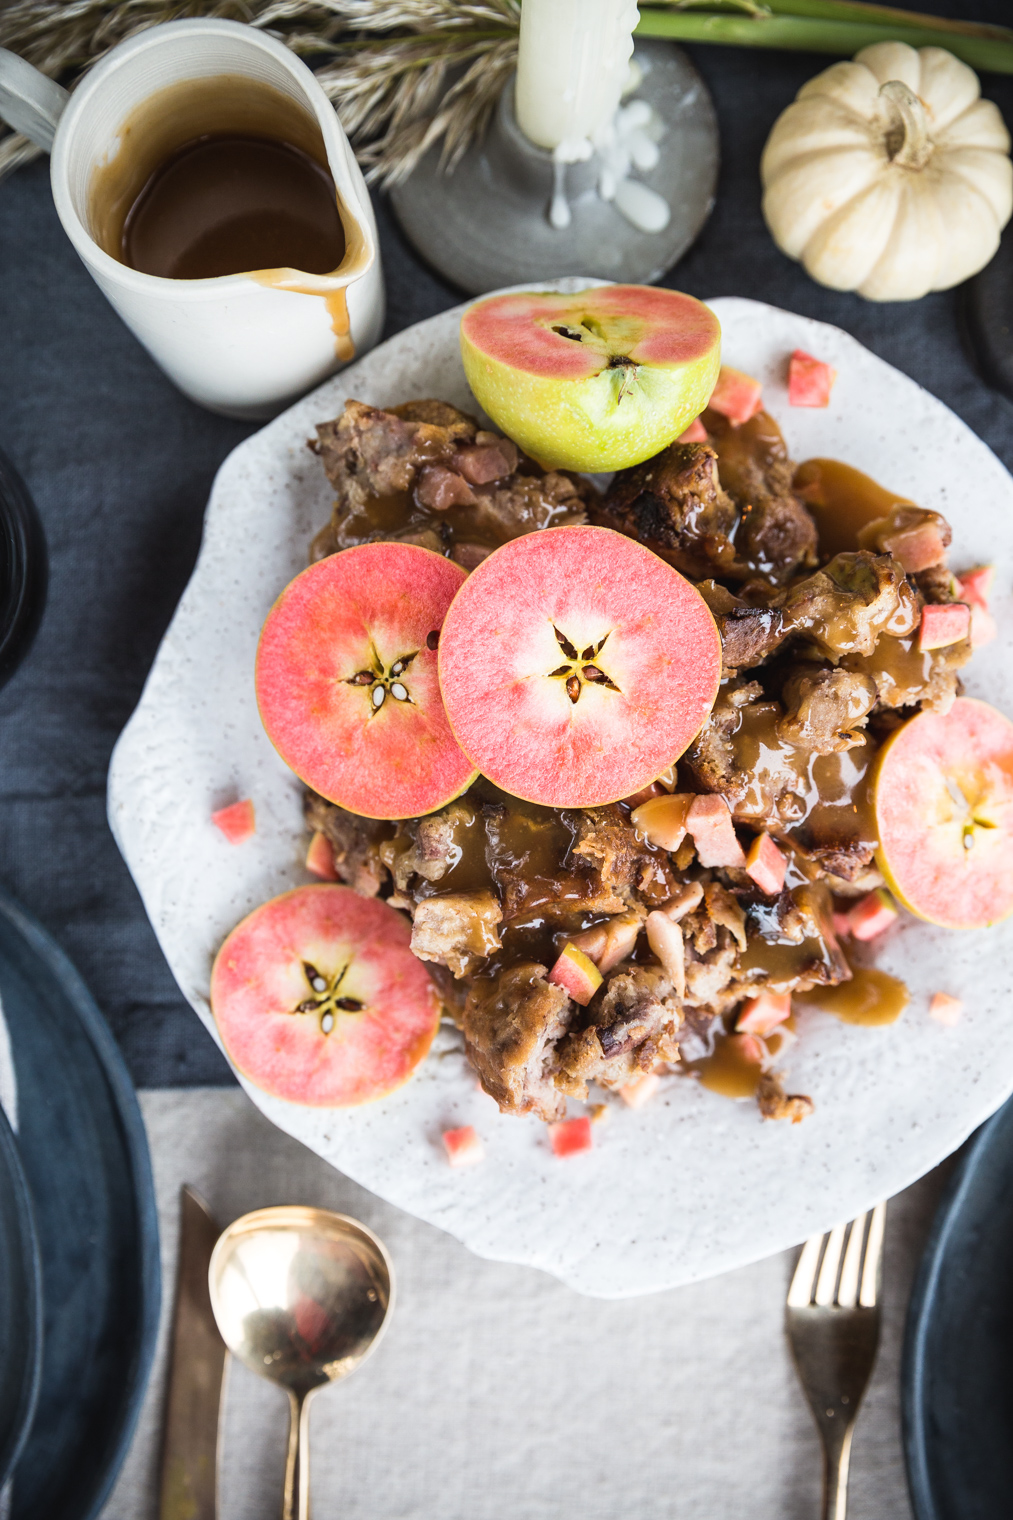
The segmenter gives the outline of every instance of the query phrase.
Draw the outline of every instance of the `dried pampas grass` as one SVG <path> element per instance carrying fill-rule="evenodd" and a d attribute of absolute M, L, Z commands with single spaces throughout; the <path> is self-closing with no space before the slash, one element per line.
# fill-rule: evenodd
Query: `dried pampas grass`
<path fill-rule="evenodd" d="M 451 168 L 484 127 L 516 58 L 520 0 L 274 0 L 46 0 L 19 0 L 0 7 L 0 43 L 70 88 L 90 64 L 124 39 L 155 24 L 197 16 L 228 18 L 269 31 L 311 63 L 370 179 L 389 184 L 405 178 L 430 147 L 442 142 L 442 161 Z M 40 151 L 19 134 L 8 133 L 0 139 L 0 177 L 36 157 Z"/>

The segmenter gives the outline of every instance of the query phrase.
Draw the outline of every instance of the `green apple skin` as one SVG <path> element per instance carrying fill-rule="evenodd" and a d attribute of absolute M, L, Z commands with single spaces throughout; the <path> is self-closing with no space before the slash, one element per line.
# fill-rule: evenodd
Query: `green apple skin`
<path fill-rule="evenodd" d="M 461 351 L 466 374 L 475 397 L 493 422 L 545 467 L 596 473 L 626 468 L 652 457 L 678 437 L 703 410 L 717 381 L 720 364 L 720 324 L 708 307 L 688 295 L 655 287 L 612 285 L 567 295 L 523 292 L 487 298 L 472 305 L 461 320 Z"/>

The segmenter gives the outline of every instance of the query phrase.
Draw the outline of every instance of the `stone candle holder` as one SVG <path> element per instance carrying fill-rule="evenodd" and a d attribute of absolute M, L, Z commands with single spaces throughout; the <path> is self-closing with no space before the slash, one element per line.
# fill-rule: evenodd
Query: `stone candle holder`
<path fill-rule="evenodd" d="M 651 283 L 670 269 L 695 239 L 713 204 L 719 157 L 716 115 L 706 87 L 685 53 L 669 44 L 638 41 L 633 58 L 643 78 L 630 97 L 650 105 L 664 126 L 657 165 L 632 177 L 660 194 L 671 208 L 669 222 L 661 231 L 642 231 L 598 192 L 603 163 L 597 154 L 587 161 L 566 165 L 563 178 L 571 225 L 559 230 L 548 219 L 560 171 L 550 152 L 534 145 L 521 131 L 515 118 L 513 78 L 508 81 L 484 140 L 473 145 L 450 174 L 439 168 L 439 149 L 433 148 L 408 179 L 390 193 L 395 212 L 407 237 L 427 262 L 454 284 L 475 295 L 504 286 L 575 274 L 631 283 Z"/>

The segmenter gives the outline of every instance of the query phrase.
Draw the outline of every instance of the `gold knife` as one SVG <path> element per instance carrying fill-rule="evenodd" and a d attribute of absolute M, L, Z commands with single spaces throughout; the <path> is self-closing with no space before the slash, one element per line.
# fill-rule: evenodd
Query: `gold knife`
<path fill-rule="evenodd" d="M 217 1509 L 216 1489 L 218 1429 L 226 1351 L 213 1316 L 208 1283 L 209 1261 L 220 1230 L 204 1203 L 189 1185 L 182 1186 L 180 1201 L 180 1238 L 161 1467 L 159 1520 L 215 1520 Z"/>

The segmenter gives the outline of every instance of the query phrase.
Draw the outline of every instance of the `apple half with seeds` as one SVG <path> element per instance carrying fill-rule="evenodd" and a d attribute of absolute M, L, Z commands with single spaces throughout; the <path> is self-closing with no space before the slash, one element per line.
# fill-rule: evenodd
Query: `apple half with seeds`
<path fill-rule="evenodd" d="M 1013 723 L 993 707 L 975 699 L 959 698 L 946 715 L 923 711 L 899 728 L 878 753 L 872 784 L 878 839 L 877 862 L 892 892 L 912 913 L 937 925 L 958 929 L 982 928 L 1007 918 L 1013 910 Z"/>
<path fill-rule="evenodd" d="M 679 436 L 704 409 L 717 381 L 720 362 L 720 323 L 707 306 L 688 295 L 658 287 L 610 285 L 570 294 L 520 292 L 493 296 L 474 303 L 462 317 L 460 336 L 465 373 L 475 396 L 493 422 L 544 466 L 597 473 L 629 467 L 653 456 Z"/>
<path fill-rule="evenodd" d="M 345 886 L 319 884 L 297 888 L 268 901 L 249 914 L 226 938 L 213 965 L 210 993 L 212 1011 L 227 1054 L 241 1073 L 260 1089 L 290 1102 L 321 1107 L 350 1107 L 385 1096 L 407 1080 L 428 1051 L 440 1019 L 439 999 L 424 967 L 411 952 L 409 921 L 380 900 L 364 898 Z"/>
<path fill-rule="evenodd" d="M 270 740 L 291 769 L 320 795 L 354 813 L 382 820 L 421 816 L 442 807 L 470 786 L 477 773 L 455 741 L 446 718 L 438 684 L 436 646 L 447 609 L 467 574 L 448 559 L 420 546 L 378 542 L 344 550 L 308 567 L 282 592 L 264 624 L 257 653 L 256 689 L 261 718 Z"/>
<path fill-rule="evenodd" d="M 626 798 L 649 784 L 681 755 L 700 729 L 716 698 L 721 672 L 721 645 L 713 617 L 696 588 L 672 567 L 633 540 L 603 527 L 573 526 L 545 530 L 510 541 L 492 553 L 470 574 L 448 610 L 439 642 L 440 687 L 454 736 L 475 767 L 504 791 L 526 800 L 558 808 L 595 806 Z"/>

